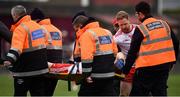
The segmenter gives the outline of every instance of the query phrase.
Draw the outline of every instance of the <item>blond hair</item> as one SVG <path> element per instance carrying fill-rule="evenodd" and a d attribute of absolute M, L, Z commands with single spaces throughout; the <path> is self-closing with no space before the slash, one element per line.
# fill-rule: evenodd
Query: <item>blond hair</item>
<path fill-rule="evenodd" d="M 119 20 L 124 18 L 128 19 L 129 15 L 127 12 L 123 11 L 119 11 L 116 15 L 116 19 Z"/>

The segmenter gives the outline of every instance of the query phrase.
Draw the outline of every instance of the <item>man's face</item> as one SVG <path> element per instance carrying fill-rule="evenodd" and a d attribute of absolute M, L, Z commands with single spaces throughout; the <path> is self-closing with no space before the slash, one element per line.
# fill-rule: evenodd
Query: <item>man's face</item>
<path fill-rule="evenodd" d="M 13 11 L 11 11 L 11 15 L 14 21 L 16 21 L 16 19 L 15 15 Z"/>
<path fill-rule="evenodd" d="M 130 21 L 128 19 L 124 18 L 122 19 L 121 19 L 117 21 L 120 29 L 123 31 L 121 32 L 128 33 L 130 30 Z"/>
<path fill-rule="evenodd" d="M 14 23 L 15 22 L 17 21 L 19 17 L 15 14 L 14 9 L 11 10 L 11 15 L 13 19 Z"/>
<path fill-rule="evenodd" d="M 135 15 L 141 23 L 141 21 L 142 21 L 144 17 L 141 15 L 144 15 L 140 12 L 136 12 Z"/>
<path fill-rule="evenodd" d="M 76 32 L 81 29 L 79 28 L 82 27 L 78 24 L 74 24 L 73 27 L 75 32 Z"/>

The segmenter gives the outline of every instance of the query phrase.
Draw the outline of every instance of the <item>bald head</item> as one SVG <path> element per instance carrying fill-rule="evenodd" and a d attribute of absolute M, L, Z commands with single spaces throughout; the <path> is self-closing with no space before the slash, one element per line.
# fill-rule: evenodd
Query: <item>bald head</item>
<path fill-rule="evenodd" d="M 19 17 L 23 16 L 27 14 L 26 9 L 24 6 L 21 5 L 18 5 L 14 6 L 11 10 L 11 14 L 12 16 L 14 21 L 17 21 Z"/>

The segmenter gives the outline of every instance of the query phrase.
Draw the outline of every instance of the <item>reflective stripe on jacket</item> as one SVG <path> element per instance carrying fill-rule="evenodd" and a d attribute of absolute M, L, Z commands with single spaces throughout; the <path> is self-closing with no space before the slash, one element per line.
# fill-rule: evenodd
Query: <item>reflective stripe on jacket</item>
<path fill-rule="evenodd" d="M 12 41 L 10 50 L 8 54 L 7 55 L 8 60 L 12 62 L 13 64 L 13 71 L 12 69 L 13 76 L 30 76 L 43 74 L 48 72 L 48 68 L 47 61 L 46 52 L 45 35 L 43 31 L 43 29 L 41 29 L 41 26 L 35 22 L 31 20 L 30 16 L 27 15 L 23 17 L 15 24 L 16 26 L 16 28 L 14 28 L 13 33 Z"/>
<path fill-rule="evenodd" d="M 140 47 L 139 56 L 136 61 L 136 68 L 152 66 L 154 66 L 165 63 L 175 61 L 175 54 L 173 44 L 172 42 L 170 29 L 168 24 L 164 21 L 155 19 L 156 18 L 150 18 L 146 20 L 140 25 L 138 27 L 144 36 L 143 42 L 142 42 Z"/>
<path fill-rule="evenodd" d="M 74 55 L 75 59 L 79 57 L 81 59 L 83 71 L 84 72 L 86 73 L 91 72 L 91 76 L 94 77 L 98 78 L 113 77 L 114 75 L 114 70 L 113 66 L 115 57 L 114 56 L 117 52 L 117 46 L 112 38 L 112 36 L 111 32 L 107 30 L 100 27 L 98 22 L 93 22 L 88 24 L 76 33 L 77 38 L 75 47 Z"/>
<path fill-rule="evenodd" d="M 39 23 L 43 28 L 45 30 L 46 34 L 46 40 L 47 52 L 47 56 L 48 62 L 57 63 L 62 63 L 62 33 L 58 28 L 51 24 L 51 23 L 50 19 L 43 19 L 45 20 L 41 20 Z"/>

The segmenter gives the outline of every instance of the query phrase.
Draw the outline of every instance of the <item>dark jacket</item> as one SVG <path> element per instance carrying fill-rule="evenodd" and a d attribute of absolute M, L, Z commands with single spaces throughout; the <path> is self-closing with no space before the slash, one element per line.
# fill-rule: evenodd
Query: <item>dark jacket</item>
<path fill-rule="evenodd" d="M 8 42 L 11 43 L 12 35 L 12 34 L 9 30 L 5 24 L 0 21 L 0 37 L 4 39 Z"/>

